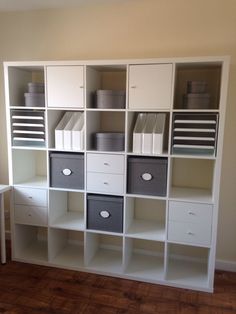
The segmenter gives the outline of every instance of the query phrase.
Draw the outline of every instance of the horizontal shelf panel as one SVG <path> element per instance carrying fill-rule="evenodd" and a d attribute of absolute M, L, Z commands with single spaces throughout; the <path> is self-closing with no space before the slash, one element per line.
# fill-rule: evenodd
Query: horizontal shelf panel
<path fill-rule="evenodd" d="M 14 122 L 13 124 L 12 122 L 12 126 L 19 126 L 34 127 L 44 127 L 44 124 L 40 123 L 35 124 L 37 123 L 18 123 Z"/>
<path fill-rule="evenodd" d="M 46 148 L 44 147 L 28 146 L 12 146 L 12 150 L 28 150 L 35 151 L 33 150 L 38 151 L 38 150 L 41 151 L 46 151 Z"/>
<path fill-rule="evenodd" d="M 166 236 L 165 235 L 165 227 L 163 222 L 163 224 L 155 222 L 144 220 L 133 220 L 133 221 L 130 226 L 126 233 L 126 237 L 137 238 L 141 239 L 154 240 L 161 241 L 165 241 Z"/>
<path fill-rule="evenodd" d="M 207 149 L 214 149 L 215 147 L 216 146 L 205 145 L 207 146 L 203 145 L 192 145 L 188 144 L 190 145 L 184 144 L 174 144 L 173 147 L 176 148 L 192 148 Z"/>
<path fill-rule="evenodd" d="M 19 109 L 30 110 L 34 109 L 33 110 L 35 109 L 40 110 L 45 110 L 45 107 L 39 107 L 35 106 L 31 107 L 33 106 L 29 107 L 27 106 L 28 107 L 24 106 L 11 106 L 8 108 L 13 109 Z"/>
<path fill-rule="evenodd" d="M 28 130 L 30 131 L 26 130 L 13 130 L 13 134 L 36 134 L 43 135 L 46 133 L 43 131 L 38 131 Z"/>
<path fill-rule="evenodd" d="M 183 245 L 188 246 L 192 246 L 194 245 L 194 247 L 210 248 L 211 248 L 211 245 L 205 245 L 194 243 L 195 244 L 188 242 L 187 242 L 171 241 L 173 240 L 169 241 L 171 240 L 167 240 L 167 243 L 172 244 Z"/>
<path fill-rule="evenodd" d="M 21 119 L 26 120 L 24 119 L 28 120 L 26 119 L 33 120 L 44 120 L 44 117 L 42 116 L 32 116 L 26 115 L 28 116 L 18 115 L 14 115 L 13 114 L 12 119 Z"/>
<path fill-rule="evenodd" d="M 98 234 L 111 235 L 119 237 L 122 237 L 123 235 L 123 233 L 114 232 L 99 230 L 95 229 L 97 230 L 93 229 L 86 229 L 86 232 L 89 233 Z"/>
<path fill-rule="evenodd" d="M 126 195 L 127 197 L 138 198 L 152 199 L 161 200 L 166 200 L 167 198 L 168 197 L 155 196 L 151 195 L 135 194 L 129 194 L 127 193 Z"/>
<path fill-rule="evenodd" d="M 155 157 L 168 157 L 169 155 L 167 151 L 161 154 L 150 154 L 140 153 L 128 152 L 127 155 L 134 156 L 140 156 Z"/>
<path fill-rule="evenodd" d="M 209 132 L 214 133 L 217 131 L 214 129 L 206 129 L 200 128 L 202 129 L 196 128 L 174 128 L 174 132 Z"/>
<path fill-rule="evenodd" d="M 53 148 L 49 148 L 47 149 L 51 151 L 62 152 L 72 152 L 76 153 L 76 152 L 80 153 L 84 153 L 86 151 L 84 150 L 70 150 L 66 149 L 68 150 L 63 149 Z"/>
<path fill-rule="evenodd" d="M 127 110 L 125 109 L 119 109 L 105 108 L 86 108 L 86 111 L 96 111 L 94 112 L 99 111 L 99 112 L 103 111 L 118 112 L 124 112 Z"/>
<path fill-rule="evenodd" d="M 45 142 L 45 139 L 39 138 L 24 137 L 13 137 L 13 140 L 16 141 L 28 141 L 41 142 Z"/>
<path fill-rule="evenodd" d="M 66 214 L 62 216 L 57 218 L 56 220 L 49 224 L 52 227 L 64 229 L 71 230 L 84 230 L 85 228 L 85 224 L 84 217 L 83 213 L 78 212 L 74 212 L 70 211 L 72 212 L 67 212 Z"/>
<path fill-rule="evenodd" d="M 180 153 L 182 154 L 173 154 L 172 153 L 171 158 L 185 158 L 189 159 L 187 158 L 194 159 L 206 159 L 215 160 L 216 158 L 215 156 L 211 155 L 207 155 L 195 154 L 197 155 L 191 154 L 186 154 Z"/>
<path fill-rule="evenodd" d="M 170 195 L 169 197 L 170 199 L 179 200 L 184 200 L 194 202 L 199 202 L 208 203 L 212 204 L 213 200 L 212 198 L 212 194 L 210 190 L 206 189 L 190 188 L 172 187 L 170 191 Z"/>
<path fill-rule="evenodd" d="M 214 120 L 199 120 L 195 119 L 197 120 L 185 119 L 187 120 L 174 120 L 175 125 L 176 124 L 178 123 L 187 124 L 191 124 L 189 123 L 194 124 L 216 124 L 216 121 Z"/>
<path fill-rule="evenodd" d="M 215 141 L 215 138 L 213 137 L 199 137 L 183 136 L 174 136 L 174 140 L 190 140 L 197 141 L 195 140 L 210 141 Z"/>
<path fill-rule="evenodd" d="M 37 176 L 33 177 L 27 180 L 21 182 L 15 183 L 13 184 L 16 186 L 21 186 L 34 187 L 38 186 L 36 187 L 47 187 L 47 178 L 43 176 Z"/>
<path fill-rule="evenodd" d="M 62 191 L 73 192 L 77 192 L 84 193 L 85 191 L 86 190 L 77 189 L 73 189 L 63 188 L 49 187 L 49 190 Z"/>

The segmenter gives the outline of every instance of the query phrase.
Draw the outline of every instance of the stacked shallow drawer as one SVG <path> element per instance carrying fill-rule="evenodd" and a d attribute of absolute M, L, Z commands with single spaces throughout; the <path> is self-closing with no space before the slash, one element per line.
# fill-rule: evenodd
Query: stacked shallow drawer
<path fill-rule="evenodd" d="M 217 132 L 218 118 L 217 114 L 191 113 L 175 113 L 173 119 L 172 149 L 173 154 L 193 154 L 214 155 L 216 151 Z"/>
<path fill-rule="evenodd" d="M 14 209 L 15 221 L 16 223 L 42 226 L 47 225 L 47 192 L 45 189 L 23 188 L 14 188 L 14 202 L 15 204 Z"/>
<path fill-rule="evenodd" d="M 45 126 L 44 111 L 36 110 L 11 110 L 12 140 L 12 146 L 34 146 L 45 147 Z"/>
<path fill-rule="evenodd" d="M 124 191 L 124 168 L 125 164 L 123 155 L 107 154 L 100 154 L 89 153 L 87 156 L 87 190 L 93 192 L 111 193 L 118 194 L 122 194 Z"/>
<path fill-rule="evenodd" d="M 186 202 L 170 201 L 169 204 L 168 232 L 168 240 L 171 241 L 199 245 L 203 245 L 210 246 L 211 242 L 212 210 L 212 205 L 206 204 Z"/>

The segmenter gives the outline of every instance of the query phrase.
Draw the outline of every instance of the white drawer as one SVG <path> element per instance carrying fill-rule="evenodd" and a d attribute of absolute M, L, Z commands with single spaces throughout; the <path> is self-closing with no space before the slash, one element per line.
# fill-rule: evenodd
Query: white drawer
<path fill-rule="evenodd" d="M 170 201 L 169 204 L 169 220 L 172 221 L 199 223 L 206 223 L 210 225 L 211 225 L 212 221 L 212 205 L 207 204 L 195 203 L 184 202 Z"/>
<path fill-rule="evenodd" d="M 87 171 L 90 172 L 108 173 L 119 174 L 123 174 L 124 172 L 124 166 L 125 164 L 123 155 L 101 154 L 96 154 L 90 153 L 88 154 L 87 155 Z"/>
<path fill-rule="evenodd" d="M 190 223 L 173 221 L 169 221 L 168 226 L 168 239 L 169 241 L 178 242 L 189 243 L 209 246 L 211 242 L 211 227 L 212 226 L 207 223 Z"/>
<path fill-rule="evenodd" d="M 122 194 L 124 190 L 123 184 L 124 179 L 123 175 L 114 174 L 94 173 L 87 173 L 87 190 L 94 192 L 104 192 Z"/>
<path fill-rule="evenodd" d="M 15 205 L 14 214 L 15 212 L 15 222 L 18 223 L 26 224 L 39 225 L 47 225 L 47 207 L 26 206 L 21 205 Z"/>
<path fill-rule="evenodd" d="M 47 190 L 43 189 L 22 188 L 14 188 L 14 200 L 15 204 L 26 205 L 33 205 L 45 207 L 47 206 Z"/>

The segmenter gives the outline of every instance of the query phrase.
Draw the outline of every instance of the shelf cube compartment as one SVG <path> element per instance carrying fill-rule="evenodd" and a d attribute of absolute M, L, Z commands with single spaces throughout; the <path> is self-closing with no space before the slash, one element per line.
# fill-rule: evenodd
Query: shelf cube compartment
<path fill-rule="evenodd" d="M 168 243 L 168 253 L 167 274 L 166 279 L 176 284 L 185 285 L 189 288 L 193 287 L 194 289 L 199 288 L 208 288 L 208 264 L 210 249 L 206 248 L 196 247 L 186 245 L 172 244 Z"/>
<path fill-rule="evenodd" d="M 49 228 L 49 246 L 50 250 L 49 259 L 53 264 L 59 265 L 67 267 L 79 268 L 84 266 L 84 233 L 77 231 L 65 230 L 54 228 Z"/>
<path fill-rule="evenodd" d="M 125 151 L 124 143 L 125 121 L 125 113 L 123 112 L 99 111 L 101 112 L 90 111 L 92 112 L 87 112 L 87 149 L 90 150 L 116 151 Z"/>
<path fill-rule="evenodd" d="M 41 110 L 18 110 L 13 109 L 15 110 L 11 110 L 11 124 L 12 144 L 13 146 L 36 147 L 46 147 L 45 122 L 45 111 Z"/>
<path fill-rule="evenodd" d="M 53 110 L 48 110 L 48 142 L 49 148 L 54 149 L 65 151 L 84 151 L 84 133 L 85 129 L 84 122 L 84 115 L 83 111 L 73 111 Z"/>
<path fill-rule="evenodd" d="M 19 258 L 28 262 L 32 261 L 33 262 L 48 262 L 48 241 L 47 228 L 43 227 L 38 227 L 34 226 L 24 225 L 15 224 L 14 229 L 14 252 L 15 258 Z"/>
<path fill-rule="evenodd" d="M 140 155 L 156 155 L 167 154 L 168 150 L 169 119 L 169 113 L 165 112 L 154 113 L 140 112 L 128 112 L 128 128 L 127 151 L 130 153 L 134 153 Z"/>
<path fill-rule="evenodd" d="M 13 149 L 12 153 L 13 165 L 13 184 L 25 186 L 36 187 L 43 187 L 47 186 L 47 158 L 46 151 L 36 150 Z"/>
<path fill-rule="evenodd" d="M 125 270 L 126 274 L 135 278 L 140 278 L 153 281 L 158 280 L 164 280 L 164 243 L 160 242 L 137 239 L 127 238 L 125 240 L 124 260 Z"/>
<path fill-rule="evenodd" d="M 52 227 L 70 230 L 85 230 L 84 205 L 84 194 L 79 192 L 68 192 L 64 191 L 50 190 L 49 195 L 49 223 Z"/>
<path fill-rule="evenodd" d="M 169 194 L 170 198 L 187 200 L 195 202 L 212 202 L 213 192 L 213 178 L 215 165 L 215 161 L 210 159 L 181 158 L 175 158 L 171 159 L 171 169 L 170 190 Z"/>
<path fill-rule="evenodd" d="M 87 194 L 87 228 L 89 229 L 105 231 L 123 233 L 123 197 L 92 194 Z"/>
<path fill-rule="evenodd" d="M 109 273 L 122 273 L 122 261 L 123 239 L 121 236 L 117 236 L 86 232 L 86 247 L 85 254 L 86 264 L 88 268 L 95 269 L 102 272 Z"/>
<path fill-rule="evenodd" d="M 174 109 L 194 109 L 205 110 L 219 109 L 220 91 L 222 65 L 219 63 L 211 62 L 213 63 L 205 62 L 203 63 L 181 64 L 177 64 L 176 69 L 175 85 L 174 102 Z M 209 96 L 206 104 L 206 99 L 203 98 L 201 103 L 200 98 L 196 101 L 191 100 L 192 105 L 188 106 L 189 105 L 185 103 L 185 99 L 188 94 L 193 95 L 197 94 L 202 95 L 206 94 Z"/>
<path fill-rule="evenodd" d="M 166 235 L 165 224 L 166 226 L 166 202 L 161 200 L 143 198 L 135 197 L 127 197 L 126 202 L 126 206 L 125 233 L 127 237 L 143 239 L 161 241 L 165 241 Z"/>
<path fill-rule="evenodd" d="M 49 159 L 50 157 L 50 186 L 53 187 L 68 189 L 80 189 L 80 190 L 84 189 L 84 154 L 72 153 L 68 153 L 50 152 Z"/>
<path fill-rule="evenodd" d="M 159 196 L 166 196 L 167 180 L 167 166 L 168 162 L 167 158 L 162 158 L 140 157 L 128 157 L 128 165 L 127 188 L 127 192 L 131 194 L 137 194 Z"/>
<path fill-rule="evenodd" d="M 43 92 L 44 91 L 40 90 L 41 99 L 39 103 L 37 98 L 35 104 L 33 100 L 34 99 L 30 99 L 30 103 L 28 103 L 28 99 L 25 99 L 25 93 L 34 91 L 34 95 L 36 90 L 31 87 L 37 85 L 36 83 L 40 83 L 41 86 L 44 82 L 44 66 L 24 66 L 22 67 L 8 67 L 9 85 L 9 102 L 10 106 L 25 107 L 29 105 L 32 107 L 36 107 L 40 104 L 41 107 L 45 107 L 44 96 Z M 35 94 L 38 95 L 38 93 Z"/>
<path fill-rule="evenodd" d="M 110 109 L 120 109 L 125 108 L 126 99 L 125 98 L 126 82 L 127 70 L 125 65 L 102 65 L 100 66 L 87 66 L 86 71 L 87 103 L 87 108 Z"/>
<path fill-rule="evenodd" d="M 185 112 L 181 113 L 173 113 L 172 148 L 172 154 L 200 155 L 213 156 L 216 154 L 217 139 L 218 123 L 218 114 L 212 113 L 188 113 Z"/>

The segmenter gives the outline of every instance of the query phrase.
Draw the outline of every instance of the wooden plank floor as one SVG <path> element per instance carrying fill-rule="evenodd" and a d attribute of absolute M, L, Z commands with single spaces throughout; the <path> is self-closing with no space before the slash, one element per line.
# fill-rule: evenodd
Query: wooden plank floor
<path fill-rule="evenodd" d="M 0 265 L 0 313 L 19 313 L 26 314 L 31 313 L 36 314 L 49 313 L 62 314 L 60 313 L 99 314 L 122 314 L 127 313 L 132 314 L 145 313 L 156 314 L 160 313 L 177 314 L 179 313 L 184 314 L 236 314 L 236 273 L 220 272 L 216 271 L 215 290 L 214 294 L 204 293 L 138 282 L 91 274 L 33 265 L 9 261 L 9 248 L 8 250 L 8 263 L 5 265 Z"/>

